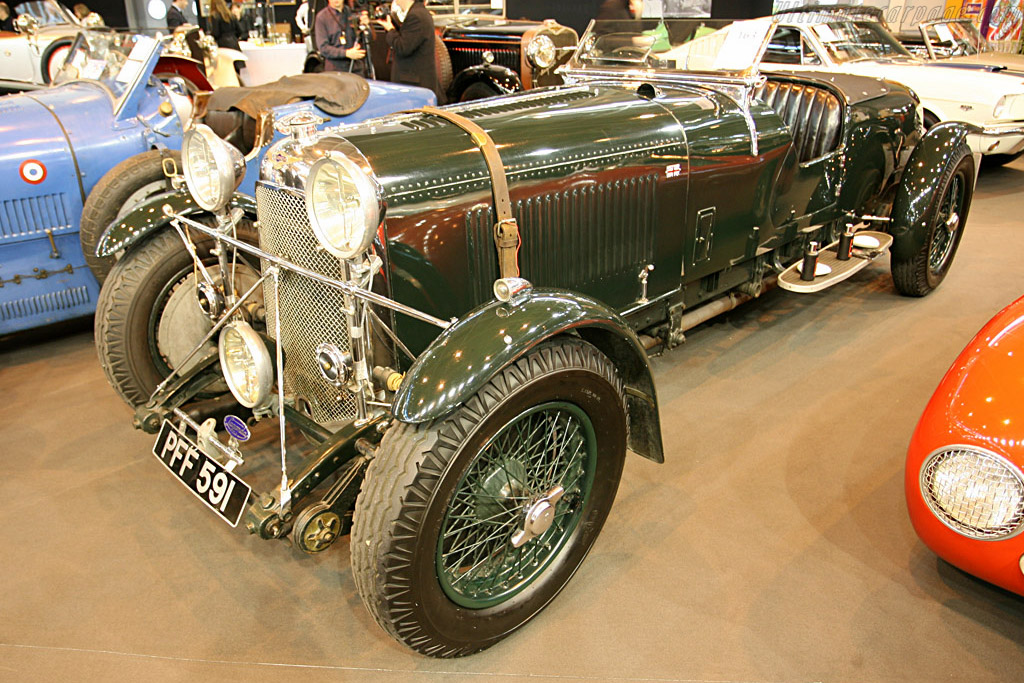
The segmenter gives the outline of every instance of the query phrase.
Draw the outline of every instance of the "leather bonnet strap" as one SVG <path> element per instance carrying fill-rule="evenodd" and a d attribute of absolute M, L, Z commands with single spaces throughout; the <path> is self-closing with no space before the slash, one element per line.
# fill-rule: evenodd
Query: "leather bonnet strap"
<path fill-rule="evenodd" d="M 430 106 L 426 106 L 418 111 L 447 120 L 470 135 L 475 145 L 481 150 L 490 175 L 492 191 L 497 222 L 494 227 L 494 238 L 497 250 L 500 278 L 519 277 L 518 253 L 520 238 L 517 222 L 512 213 L 507 180 L 503 163 L 495 143 L 486 131 L 475 123 L 460 114 Z"/>

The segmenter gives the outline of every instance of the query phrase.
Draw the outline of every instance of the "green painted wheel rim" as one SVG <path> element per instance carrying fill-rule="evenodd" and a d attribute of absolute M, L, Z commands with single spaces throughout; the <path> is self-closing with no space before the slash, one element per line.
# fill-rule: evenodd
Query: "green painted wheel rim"
<path fill-rule="evenodd" d="M 478 610 L 500 604 L 525 589 L 552 563 L 576 529 L 592 490 L 597 459 L 596 436 L 588 415 L 573 403 L 548 402 L 523 411 L 499 430 L 477 453 L 454 490 L 441 526 L 436 553 L 436 572 L 445 594 L 458 605 Z M 560 484 L 566 492 L 555 505 L 553 522 L 547 530 L 516 549 L 511 538 L 522 526 L 523 515 L 532 503 Z"/>

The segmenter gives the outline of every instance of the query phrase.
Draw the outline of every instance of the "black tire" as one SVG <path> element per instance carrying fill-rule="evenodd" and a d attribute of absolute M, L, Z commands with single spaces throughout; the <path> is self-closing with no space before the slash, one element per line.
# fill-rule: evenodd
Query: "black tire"
<path fill-rule="evenodd" d="M 418 652 L 435 657 L 456 657 L 480 651 L 505 638 L 542 610 L 570 580 L 596 539 L 612 505 L 622 471 L 627 435 L 622 383 L 610 361 L 592 346 L 566 337 L 540 346 L 504 370 L 448 417 L 421 425 L 399 423 L 390 428 L 368 470 L 356 507 L 350 546 L 354 580 L 362 599 L 377 622 L 394 637 Z M 553 506 L 554 521 L 516 549 L 511 542 L 514 532 L 522 529 L 525 510 L 537 511 L 538 492 L 555 491 L 554 483 L 564 484 L 567 492 Z"/>
<path fill-rule="evenodd" d="M 475 82 L 468 86 L 459 96 L 459 102 L 465 102 L 493 97 L 500 95 L 500 91 L 495 87 L 483 82 Z"/>
<path fill-rule="evenodd" d="M 115 220 L 147 197 L 171 189 L 171 183 L 164 173 L 162 164 L 165 157 L 172 158 L 177 166 L 181 167 L 180 151 L 169 151 L 151 150 L 134 156 L 119 163 L 104 175 L 93 188 L 84 204 L 80 227 L 80 240 L 86 262 L 99 282 L 103 283 L 116 259 L 112 257 L 100 258 L 95 255 L 96 246 L 103 233 Z"/>
<path fill-rule="evenodd" d="M 176 284 L 193 273 L 193 262 L 176 231 L 170 229 L 157 232 L 133 248 L 113 266 L 98 298 L 95 319 L 95 339 L 100 362 L 109 382 L 126 403 L 134 407 L 145 403 L 157 386 L 171 371 L 170 363 L 158 350 L 157 333 L 161 311 Z M 212 264 L 217 260 L 209 251 L 215 243 L 211 238 L 192 234 L 197 253 L 205 263 Z M 239 238 L 255 243 L 256 238 L 250 225 L 243 223 L 239 228 Z"/>
<path fill-rule="evenodd" d="M 41 73 L 43 82 L 48 85 L 52 82 L 55 68 L 59 70 L 67 56 L 66 48 L 71 48 L 73 41 L 69 39 L 63 39 L 54 42 L 49 45 L 44 52 L 41 59 Z M 55 62 L 59 59 L 59 64 Z"/>
<path fill-rule="evenodd" d="M 448 91 L 453 79 L 453 70 L 450 55 L 447 47 L 440 36 L 435 36 L 435 64 L 437 72 L 438 82 L 438 91 L 439 97 Z M 446 104 L 440 100 L 438 104 Z"/>
<path fill-rule="evenodd" d="M 944 279 L 953 261 L 964 230 L 973 195 L 974 183 L 974 163 L 969 147 L 963 144 L 949 160 L 924 215 L 924 219 L 929 227 L 926 235 L 910 258 L 899 258 L 894 254 L 891 259 L 891 272 L 896 290 L 903 296 L 922 297 L 934 290 Z"/>

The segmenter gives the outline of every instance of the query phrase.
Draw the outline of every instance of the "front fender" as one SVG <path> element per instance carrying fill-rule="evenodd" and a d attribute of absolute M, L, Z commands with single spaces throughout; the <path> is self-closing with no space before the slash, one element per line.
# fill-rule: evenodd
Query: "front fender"
<path fill-rule="evenodd" d="M 398 420 L 409 423 L 420 423 L 439 419 L 449 414 L 468 397 L 478 391 L 500 371 L 544 341 L 560 334 L 575 333 L 605 353 L 616 367 L 624 382 L 630 430 L 629 449 L 658 463 L 664 460 L 656 393 L 645 350 L 636 336 L 621 317 L 600 302 L 566 290 L 535 290 L 527 301 L 515 304 L 492 301 L 477 308 L 438 336 L 410 367 L 394 400 L 393 413 Z"/>
<path fill-rule="evenodd" d="M 174 214 L 189 215 L 206 212 L 196 204 L 185 188 L 155 195 L 143 202 L 127 215 L 108 226 L 98 241 L 96 248 L 96 257 L 108 257 L 135 244 L 151 233 L 170 224 L 171 219 L 166 214 L 163 207 L 168 204 Z M 255 199 L 245 194 L 235 193 L 229 206 L 241 208 L 249 217 L 256 218 L 256 204 Z"/>
<path fill-rule="evenodd" d="M 462 94 L 470 85 L 480 82 L 488 84 L 504 95 L 522 90 L 523 86 L 518 74 L 514 71 L 503 66 L 492 64 L 481 64 L 464 69 L 455 76 L 448 90 L 449 101 L 454 102 L 459 101 Z"/>
<path fill-rule="evenodd" d="M 895 257 L 909 260 L 927 240 L 929 227 L 925 218 L 928 208 L 934 200 L 938 186 L 937 179 L 941 177 L 962 146 L 968 144 L 968 136 L 977 131 L 976 127 L 961 122 L 945 122 L 931 128 L 912 152 L 906 166 L 893 204 L 890 232 L 895 239 L 890 253 Z"/>

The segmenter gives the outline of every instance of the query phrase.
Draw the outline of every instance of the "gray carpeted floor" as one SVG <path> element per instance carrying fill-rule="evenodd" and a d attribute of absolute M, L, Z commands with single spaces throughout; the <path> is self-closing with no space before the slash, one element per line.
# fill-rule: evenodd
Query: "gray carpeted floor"
<path fill-rule="evenodd" d="M 321 680 L 424 681 L 493 679 L 753 681 L 1020 680 L 1024 675 L 1024 599 L 979 582 L 939 561 L 915 538 L 904 509 L 902 479 L 905 447 L 923 405 L 952 360 L 985 320 L 1024 292 L 1024 160 L 1008 168 L 983 173 L 964 240 L 952 272 L 939 290 L 921 301 L 895 296 L 885 263 L 875 265 L 833 289 L 806 297 L 775 291 L 690 333 L 688 344 L 654 359 L 667 450 L 666 465 L 630 458 L 610 520 L 590 557 L 561 597 L 521 632 L 483 654 L 456 661 L 434 661 L 410 653 L 385 636 L 363 608 L 349 574 L 347 537 L 322 556 L 301 556 L 285 543 L 261 541 L 214 519 L 151 455 L 152 436 L 132 430 L 129 413 L 105 382 L 86 326 L 0 344 L 0 571 L 0 680 Z"/>

